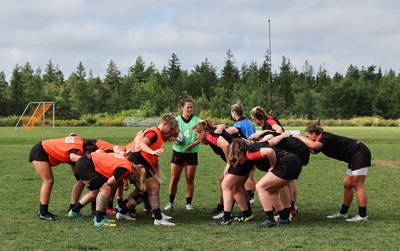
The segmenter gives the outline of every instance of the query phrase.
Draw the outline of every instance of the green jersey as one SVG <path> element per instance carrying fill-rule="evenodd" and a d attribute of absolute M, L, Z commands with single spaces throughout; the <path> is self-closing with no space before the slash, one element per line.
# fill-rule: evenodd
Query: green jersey
<path fill-rule="evenodd" d="M 177 116 L 176 118 L 179 124 L 180 128 L 180 133 L 178 137 L 178 138 L 173 145 L 173 149 L 177 152 L 186 153 L 193 153 L 198 152 L 199 146 L 199 144 L 187 151 L 184 149 L 192 142 L 196 141 L 196 136 L 193 131 L 193 126 L 201 119 L 196 116 L 192 115 L 188 120 L 186 120 L 181 116 Z"/>

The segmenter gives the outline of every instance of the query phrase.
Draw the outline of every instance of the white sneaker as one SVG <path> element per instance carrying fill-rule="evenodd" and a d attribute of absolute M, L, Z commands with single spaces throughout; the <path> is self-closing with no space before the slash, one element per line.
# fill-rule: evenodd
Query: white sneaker
<path fill-rule="evenodd" d="M 362 217 L 359 215 L 355 215 L 357 216 L 352 217 L 354 218 L 346 219 L 347 222 L 354 222 L 367 221 L 368 217 L 369 216 Z"/>
<path fill-rule="evenodd" d="M 222 219 L 224 215 L 224 212 L 222 212 L 212 217 L 214 219 Z"/>
<path fill-rule="evenodd" d="M 172 217 L 165 214 L 161 212 L 162 218 L 163 219 L 167 220 L 171 220 L 172 218 Z M 153 213 L 152 216 L 154 218 L 155 218 Z"/>
<path fill-rule="evenodd" d="M 119 220 L 123 220 L 134 221 L 137 219 L 133 217 L 132 217 L 128 214 L 123 214 L 119 212 L 116 214 L 116 218 Z"/>
<path fill-rule="evenodd" d="M 175 226 L 175 224 L 170 222 L 167 220 L 163 218 L 164 219 L 158 220 L 155 219 L 154 221 L 154 225 L 158 225 L 169 226 Z"/>
<path fill-rule="evenodd" d="M 186 207 L 186 208 L 188 211 L 193 210 L 193 208 L 191 204 L 187 204 Z"/>
<path fill-rule="evenodd" d="M 169 202 L 168 203 L 164 208 L 165 210 L 169 210 L 173 208 L 173 203 Z"/>
<path fill-rule="evenodd" d="M 348 214 L 346 213 L 347 214 L 342 214 L 339 212 L 336 213 L 332 215 L 327 216 L 326 218 L 330 219 L 334 219 L 341 218 L 346 219 L 348 218 Z"/>

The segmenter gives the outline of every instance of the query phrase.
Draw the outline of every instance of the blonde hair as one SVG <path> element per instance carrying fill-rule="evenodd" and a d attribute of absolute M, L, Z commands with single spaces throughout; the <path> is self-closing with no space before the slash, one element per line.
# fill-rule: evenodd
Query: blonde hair
<path fill-rule="evenodd" d="M 134 178 L 129 180 L 135 183 L 138 188 L 143 191 L 147 190 L 146 189 L 145 181 L 146 179 L 146 171 L 142 164 L 133 164 L 132 173 L 133 176 L 134 174 Z"/>
<path fill-rule="evenodd" d="M 209 131 L 213 128 L 213 124 L 211 119 L 206 119 L 204 120 L 200 120 L 194 125 L 192 129 L 197 132 L 199 133 L 205 131 Z"/>
<path fill-rule="evenodd" d="M 179 128 L 179 124 L 175 116 L 171 113 L 167 113 L 162 116 L 161 121 L 166 123 L 170 125 L 171 127 L 170 139 L 171 138 L 177 138 L 179 134 L 180 130 Z"/>
<path fill-rule="evenodd" d="M 232 142 L 229 149 L 229 154 L 228 161 L 231 165 L 236 166 L 239 162 L 239 161 L 243 154 L 246 154 L 247 149 L 250 145 L 251 143 L 248 141 L 242 138 L 234 138 Z"/>

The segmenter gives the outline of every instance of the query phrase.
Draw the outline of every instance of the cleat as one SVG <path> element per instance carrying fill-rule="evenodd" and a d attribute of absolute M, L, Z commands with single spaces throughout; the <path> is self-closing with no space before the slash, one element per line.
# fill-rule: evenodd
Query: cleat
<path fill-rule="evenodd" d="M 289 218 L 285 220 L 283 220 L 280 218 L 278 218 L 277 223 L 283 225 L 290 225 L 291 222 Z"/>
<path fill-rule="evenodd" d="M 161 212 L 162 218 L 163 219 L 167 220 L 171 220 L 172 218 L 172 217 L 165 214 Z M 153 213 L 152 216 L 154 218 L 155 218 Z"/>
<path fill-rule="evenodd" d="M 213 209 L 207 213 L 210 214 L 215 214 L 213 215 L 218 214 L 224 211 L 222 210 L 217 209 L 219 208 L 215 208 Z"/>
<path fill-rule="evenodd" d="M 155 218 L 154 223 L 154 225 L 171 226 L 175 226 L 175 224 L 171 222 L 170 222 L 167 220 L 163 218 L 160 220 L 156 220 Z"/>
<path fill-rule="evenodd" d="M 186 206 L 186 210 L 191 211 L 189 210 L 193 210 L 193 208 L 191 204 L 187 204 Z"/>
<path fill-rule="evenodd" d="M 120 220 L 135 221 L 136 219 L 135 217 L 131 217 L 131 215 L 129 214 L 125 214 L 118 212 L 116 215 L 116 219 Z"/>
<path fill-rule="evenodd" d="M 109 208 L 111 209 L 107 209 L 106 212 L 106 213 L 111 215 L 112 214 L 116 214 L 116 210 L 115 212 L 114 208 Z"/>
<path fill-rule="evenodd" d="M 277 224 L 275 224 L 277 223 L 269 220 L 265 220 L 265 221 L 257 225 L 260 228 L 269 228 L 276 227 Z"/>
<path fill-rule="evenodd" d="M 42 216 L 39 212 L 38 214 L 38 218 L 42 220 L 55 221 L 59 220 L 59 217 L 58 216 L 53 214 L 49 212 L 47 214 L 43 215 Z"/>
<path fill-rule="evenodd" d="M 235 217 L 235 219 L 236 221 L 245 223 L 248 222 L 254 221 L 254 216 L 253 214 L 247 217 L 243 217 L 243 216 L 239 218 L 236 219 Z"/>
<path fill-rule="evenodd" d="M 165 210 L 169 210 L 173 209 L 173 203 L 169 202 L 168 203 L 164 208 Z"/>
<path fill-rule="evenodd" d="M 106 218 L 103 218 L 102 221 L 98 222 L 97 221 L 95 216 L 94 219 L 94 226 L 99 227 L 114 227 L 118 226 L 114 223 L 109 222 Z"/>
<path fill-rule="evenodd" d="M 366 221 L 368 220 L 368 216 L 362 217 L 359 215 L 355 215 L 357 216 L 352 217 L 354 218 L 346 219 L 346 222 L 355 222 Z"/>
<path fill-rule="evenodd" d="M 339 212 L 336 213 L 332 215 L 327 216 L 326 218 L 330 219 L 334 219 L 341 218 L 346 219 L 348 218 L 348 214 L 346 213 L 347 214 L 342 214 Z"/>
<path fill-rule="evenodd" d="M 222 212 L 212 217 L 214 219 L 218 219 L 216 220 L 221 219 L 222 219 L 224 215 L 224 212 Z"/>
<path fill-rule="evenodd" d="M 290 212 L 291 215 L 293 216 L 297 216 L 298 214 L 298 210 L 292 209 Z"/>
<path fill-rule="evenodd" d="M 224 226 L 231 225 L 232 221 L 231 219 L 227 220 L 226 220 L 222 218 L 220 219 L 222 220 L 214 222 L 210 225 L 219 226 Z"/>
<path fill-rule="evenodd" d="M 84 217 L 80 212 L 75 212 L 71 210 L 68 212 L 68 217 L 71 219 L 75 218 L 76 219 L 85 219 L 85 215 Z"/>

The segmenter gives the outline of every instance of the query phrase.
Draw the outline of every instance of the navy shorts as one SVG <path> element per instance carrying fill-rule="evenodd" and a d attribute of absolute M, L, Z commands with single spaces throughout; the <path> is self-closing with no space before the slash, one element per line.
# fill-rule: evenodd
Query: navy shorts
<path fill-rule="evenodd" d="M 171 158 L 171 163 L 176 164 L 180 166 L 193 165 L 198 165 L 198 153 L 183 153 L 173 150 L 172 159 Z"/>

